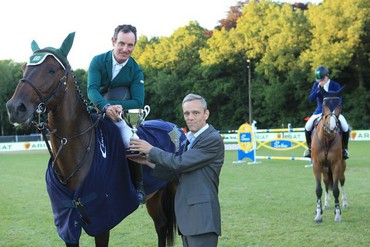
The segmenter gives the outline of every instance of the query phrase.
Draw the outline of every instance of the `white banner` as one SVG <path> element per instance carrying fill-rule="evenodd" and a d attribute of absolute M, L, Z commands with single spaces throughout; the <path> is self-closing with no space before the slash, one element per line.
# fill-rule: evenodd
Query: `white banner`
<path fill-rule="evenodd" d="M 0 143 L 0 152 L 23 151 L 46 150 L 48 149 L 44 141 L 36 141 L 32 142 L 14 142 Z M 283 138 L 288 138 L 297 141 L 304 141 L 305 139 L 304 132 L 278 132 L 274 133 L 257 133 L 255 138 L 259 141 L 266 141 L 270 139 Z M 224 140 L 225 145 L 227 150 L 237 150 L 238 144 L 238 138 L 237 133 L 230 133 L 228 134 L 221 134 Z M 350 141 L 370 141 L 370 130 L 352 130 L 350 134 Z"/>
<path fill-rule="evenodd" d="M 284 138 L 288 138 L 297 141 L 303 141 L 305 140 L 305 136 L 304 132 L 273 132 L 271 133 L 257 133 L 256 136 L 257 141 L 261 141 L 259 142 L 266 141 L 271 139 Z M 353 141 L 370 141 L 370 130 L 352 130 L 350 134 L 350 140 Z M 238 142 L 237 133 L 229 133 L 227 134 L 221 134 L 224 140 L 224 143 L 236 143 Z"/>
<path fill-rule="evenodd" d="M 4 143 L 0 143 L 0 152 L 20 151 L 28 151 L 43 150 L 47 150 L 47 147 L 45 142 L 43 141 L 36 141 L 32 142 L 14 142 Z"/>

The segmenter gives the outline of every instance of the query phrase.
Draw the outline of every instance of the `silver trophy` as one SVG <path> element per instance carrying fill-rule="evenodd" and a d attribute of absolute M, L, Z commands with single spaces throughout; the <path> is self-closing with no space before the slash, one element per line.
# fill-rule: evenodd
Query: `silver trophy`
<path fill-rule="evenodd" d="M 132 137 L 130 138 L 135 138 L 140 139 L 138 135 L 137 134 L 137 129 L 144 121 L 148 115 L 150 111 L 150 107 L 147 105 L 142 109 L 133 109 L 125 110 L 123 113 L 123 118 L 128 125 L 132 127 Z M 126 156 L 138 156 L 141 154 L 137 151 L 133 151 L 128 148 L 126 151 Z"/>

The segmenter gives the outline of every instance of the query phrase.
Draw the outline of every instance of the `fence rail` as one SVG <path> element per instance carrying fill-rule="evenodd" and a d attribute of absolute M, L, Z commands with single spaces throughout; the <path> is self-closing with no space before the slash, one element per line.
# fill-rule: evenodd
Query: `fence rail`
<path fill-rule="evenodd" d="M 30 135 L 20 135 L 4 136 L 0 136 L 0 143 L 15 142 L 25 142 L 40 141 L 44 141 L 43 136 L 40 134 L 32 134 Z M 49 139 L 49 135 L 47 135 L 48 141 Z"/>

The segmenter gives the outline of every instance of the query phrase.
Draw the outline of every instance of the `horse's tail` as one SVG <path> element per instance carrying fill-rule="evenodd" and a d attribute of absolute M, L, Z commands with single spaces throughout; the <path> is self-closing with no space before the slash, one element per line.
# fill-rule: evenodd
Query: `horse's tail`
<path fill-rule="evenodd" d="M 174 236 L 175 232 L 177 229 L 175 211 L 174 207 L 174 203 L 175 195 L 178 183 L 178 182 L 177 178 L 167 184 L 165 190 L 164 189 L 162 200 L 163 210 L 166 216 L 166 235 L 167 245 L 169 246 L 173 246 L 174 242 Z"/>

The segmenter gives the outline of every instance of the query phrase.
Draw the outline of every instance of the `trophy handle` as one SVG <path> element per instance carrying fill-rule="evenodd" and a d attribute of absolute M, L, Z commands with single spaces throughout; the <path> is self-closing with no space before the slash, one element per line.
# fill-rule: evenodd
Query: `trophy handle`
<path fill-rule="evenodd" d="M 144 115 L 143 116 L 143 121 L 144 121 L 150 112 L 150 106 L 149 105 L 145 105 L 143 111 Z"/>

